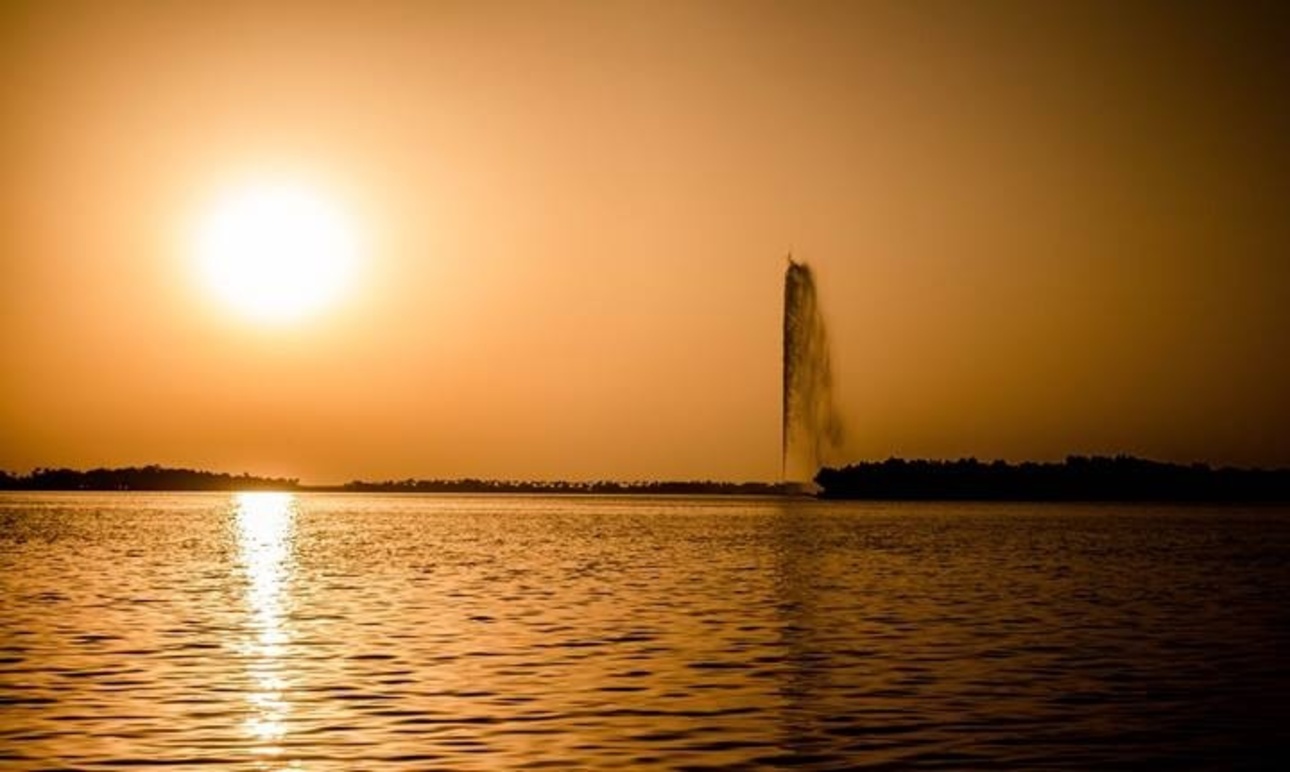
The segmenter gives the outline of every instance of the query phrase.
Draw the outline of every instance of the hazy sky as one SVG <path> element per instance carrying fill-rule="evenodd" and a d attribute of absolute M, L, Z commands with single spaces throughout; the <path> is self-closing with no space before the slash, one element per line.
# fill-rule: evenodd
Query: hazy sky
<path fill-rule="evenodd" d="M 1164 459 L 1290 465 L 1290 27 L 1272 4 L 1123 3 L 365 2 L 344 3 L 4 3 L 0 15 L 0 469 L 161 463 L 339 481 L 357 477 L 766 478 L 779 474 L 780 304 L 786 251 L 812 264 L 830 325 L 851 459 L 905 456 L 1057 459 L 1069 453 L 1128 452 Z M 356 282 L 337 304 L 292 326 L 259 325 L 222 306 L 195 275 L 192 231 L 218 192 L 265 173 L 288 176 L 324 193 L 355 220 L 365 250 Z"/>

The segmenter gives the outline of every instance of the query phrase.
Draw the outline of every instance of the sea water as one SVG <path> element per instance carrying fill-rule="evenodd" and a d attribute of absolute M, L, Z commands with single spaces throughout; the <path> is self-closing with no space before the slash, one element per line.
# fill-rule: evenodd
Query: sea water
<path fill-rule="evenodd" d="M 0 495 L 0 769 L 119 769 L 145 765 L 231 769 L 704 769 L 1274 767 L 1285 752 L 1290 716 L 1290 511 L 1285 508 L 1118 505 L 846 503 L 797 499 L 120 493 Z"/>

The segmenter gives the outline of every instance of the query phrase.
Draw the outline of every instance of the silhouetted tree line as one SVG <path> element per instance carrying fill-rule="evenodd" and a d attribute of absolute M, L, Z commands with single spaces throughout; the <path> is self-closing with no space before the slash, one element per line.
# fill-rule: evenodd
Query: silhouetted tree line
<path fill-rule="evenodd" d="M 14 475 L 0 470 L 0 489 L 22 490 L 75 491 L 224 491 L 247 490 L 293 490 L 299 487 L 297 479 L 259 477 L 244 473 L 239 475 L 151 465 L 142 467 L 114 468 L 99 468 L 83 471 L 61 468 L 38 468 L 26 475 Z"/>
<path fill-rule="evenodd" d="M 446 480 L 353 481 L 340 486 L 304 486 L 295 478 L 258 477 L 244 473 L 239 475 L 151 465 L 143 467 L 83 470 L 39 468 L 26 475 L 16 475 L 0 470 L 0 490 L 93 491 L 210 491 L 277 490 L 368 492 L 595 494 L 683 494 L 772 495 L 788 492 L 788 487 L 778 483 L 693 481 L 633 482 L 596 481 L 592 482 L 542 482 L 486 480 L 473 478 Z"/>
<path fill-rule="evenodd" d="M 840 468 L 824 468 L 815 477 L 822 498 L 937 500 L 1179 501 L 1290 501 L 1290 469 L 1267 470 L 1226 467 L 1215 469 L 1205 464 L 1182 465 L 1158 462 L 1122 455 L 1114 457 L 1069 456 L 1063 463 L 1022 463 L 1014 465 L 1001 461 L 984 463 L 973 458 L 951 461 L 889 459 L 883 462 L 864 462 Z"/>
<path fill-rule="evenodd" d="M 821 470 L 815 478 L 823 498 L 938 500 L 1078 500 L 1243 501 L 1290 501 L 1290 469 L 1268 470 L 1164 463 L 1123 456 L 1109 457 L 1070 456 L 1063 463 L 1034 463 L 981 462 L 973 458 L 950 461 L 892 459 Z M 39 468 L 23 476 L 0 471 L 0 490 L 177 491 L 296 490 L 334 490 L 355 492 L 712 495 L 775 495 L 799 492 L 799 486 L 791 483 L 688 481 L 623 482 L 505 481 L 483 479 L 356 481 L 333 487 L 301 486 L 298 480 L 154 466 L 87 470 Z"/>
<path fill-rule="evenodd" d="M 560 481 L 535 482 L 531 481 L 504 481 L 467 478 L 451 480 L 408 480 L 375 482 L 353 481 L 341 487 L 343 491 L 358 492 L 486 493 L 587 494 L 649 494 L 662 495 L 677 494 L 700 495 L 777 495 L 787 491 L 786 486 L 780 483 L 692 481 L 621 482 L 609 481 L 574 482 Z"/>

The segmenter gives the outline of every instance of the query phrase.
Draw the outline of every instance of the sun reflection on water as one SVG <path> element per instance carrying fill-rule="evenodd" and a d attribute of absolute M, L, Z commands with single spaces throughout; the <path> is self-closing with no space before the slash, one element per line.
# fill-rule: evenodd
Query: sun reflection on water
<path fill-rule="evenodd" d="M 255 743 L 256 754 L 275 755 L 281 753 L 281 742 L 286 734 L 286 718 L 291 706 L 285 696 L 289 684 L 283 670 L 283 655 L 290 636 L 285 620 L 291 570 L 291 544 L 296 503 L 293 494 L 272 492 L 244 492 L 235 495 L 236 522 L 242 568 L 245 574 L 245 599 L 249 615 L 246 637 L 239 646 L 252 685 L 246 697 L 250 710 L 244 729 Z"/>

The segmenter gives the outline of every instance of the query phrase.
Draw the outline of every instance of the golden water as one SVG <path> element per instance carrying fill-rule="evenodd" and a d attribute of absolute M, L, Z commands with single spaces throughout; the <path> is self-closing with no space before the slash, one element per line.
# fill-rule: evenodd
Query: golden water
<path fill-rule="evenodd" d="M 766 499 L 288 495 L 6 494 L 0 500 L 0 769 L 210 765 L 222 769 L 668 769 L 920 767 L 1260 766 L 1285 748 L 1290 640 L 1290 513 L 1282 509 L 831 503 Z"/>

